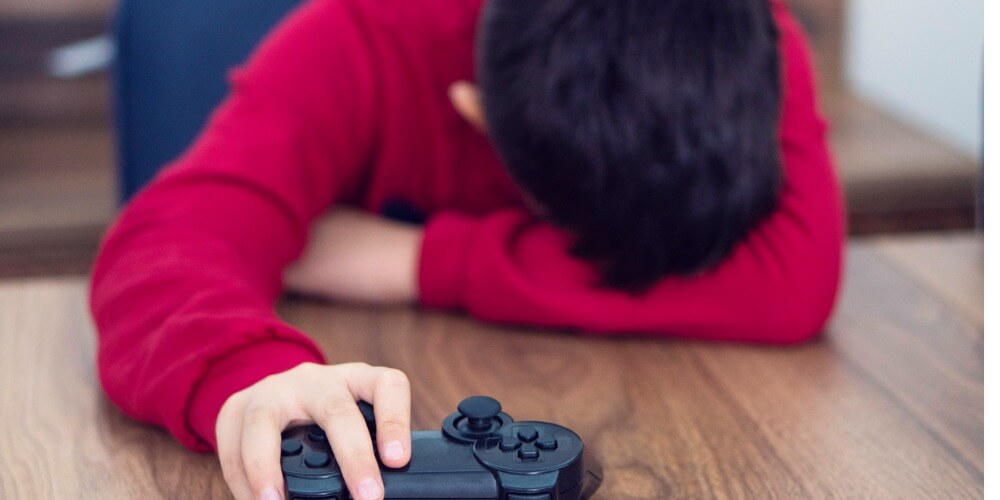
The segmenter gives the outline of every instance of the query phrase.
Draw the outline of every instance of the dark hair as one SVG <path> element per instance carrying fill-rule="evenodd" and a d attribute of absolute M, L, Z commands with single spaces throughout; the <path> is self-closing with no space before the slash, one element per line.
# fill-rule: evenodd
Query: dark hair
<path fill-rule="evenodd" d="M 774 209 L 781 178 L 777 140 L 781 93 L 776 33 L 768 0 L 487 0 L 481 20 L 478 41 L 478 76 L 489 135 L 516 182 L 544 209 L 546 218 L 575 235 L 574 255 L 598 262 L 607 285 L 639 291 L 668 274 L 692 274 L 717 264 L 751 228 Z"/>

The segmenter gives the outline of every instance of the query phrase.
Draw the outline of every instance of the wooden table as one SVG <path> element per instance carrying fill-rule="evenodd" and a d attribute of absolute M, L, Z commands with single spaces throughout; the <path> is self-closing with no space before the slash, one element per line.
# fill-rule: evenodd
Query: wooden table
<path fill-rule="evenodd" d="M 971 234 L 855 241 L 850 248 L 845 286 L 836 316 L 821 340 L 790 348 L 636 339 L 601 339 L 484 325 L 464 318 L 403 308 L 375 309 L 296 302 L 281 305 L 283 317 L 316 336 L 333 362 L 362 360 L 403 368 L 413 379 L 415 428 L 433 429 L 463 396 L 477 393 L 494 394 L 514 417 L 559 421 L 578 431 L 603 462 L 607 480 L 599 492 L 600 498 L 804 497 L 981 497 L 983 493 L 983 359 L 982 240 Z M 225 498 L 227 490 L 214 457 L 187 452 L 162 431 L 125 419 L 102 395 L 94 374 L 94 334 L 85 305 L 84 279 L 43 279 L 0 283 L 0 498 Z"/>

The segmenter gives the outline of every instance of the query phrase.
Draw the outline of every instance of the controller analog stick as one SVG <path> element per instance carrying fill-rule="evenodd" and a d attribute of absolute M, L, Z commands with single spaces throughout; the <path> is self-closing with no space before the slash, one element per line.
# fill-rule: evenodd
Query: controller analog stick
<path fill-rule="evenodd" d="M 458 411 L 466 420 L 467 428 L 472 431 L 487 431 L 492 428 L 494 420 L 500 413 L 502 409 L 500 404 L 497 400 L 490 397 L 482 396 L 474 396 L 464 399 L 458 406 Z"/>

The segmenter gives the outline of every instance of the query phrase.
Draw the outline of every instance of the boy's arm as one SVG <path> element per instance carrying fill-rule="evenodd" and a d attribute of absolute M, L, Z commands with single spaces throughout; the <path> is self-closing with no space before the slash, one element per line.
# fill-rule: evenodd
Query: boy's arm
<path fill-rule="evenodd" d="M 417 296 L 416 272 L 422 232 L 419 227 L 383 218 L 357 209 L 341 207 L 317 220 L 312 226 L 307 247 L 299 259 L 286 270 L 284 284 L 291 292 L 342 301 L 375 304 L 406 304 L 414 302 Z"/>
<path fill-rule="evenodd" d="M 776 212 L 751 232 L 719 267 L 694 277 L 669 277 L 640 296 L 601 287 L 591 264 L 570 257 L 568 236 L 516 209 L 474 218 L 455 213 L 437 214 L 426 227 L 421 253 L 419 285 L 421 303 L 431 306 L 467 309 L 474 316 L 494 321 L 576 328 L 601 332 L 631 332 L 699 338 L 793 343 L 819 331 L 832 309 L 840 274 L 843 233 L 843 219 L 839 189 L 825 139 L 825 124 L 817 112 L 813 78 L 803 34 L 782 5 L 776 5 L 776 18 L 781 34 L 785 76 L 784 105 L 780 138 L 785 178 Z"/>
<path fill-rule="evenodd" d="M 322 352 L 306 336 L 278 320 L 272 305 L 280 292 L 282 269 L 302 251 L 310 221 L 354 186 L 372 146 L 372 76 L 358 29 L 340 9 L 346 9 L 344 2 L 308 2 L 281 25 L 256 52 L 249 63 L 231 76 L 232 93 L 214 115 L 196 143 L 127 206 L 106 237 L 94 269 L 91 302 L 99 337 L 98 364 L 100 379 L 109 397 L 128 414 L 141 420 L 166 426 L 185 446 L 205 451 L 215 446 L 214 422 L 220 406 L 228 396 L 271 374 L 283 371 L 306 361 L 322 361 Z"/>

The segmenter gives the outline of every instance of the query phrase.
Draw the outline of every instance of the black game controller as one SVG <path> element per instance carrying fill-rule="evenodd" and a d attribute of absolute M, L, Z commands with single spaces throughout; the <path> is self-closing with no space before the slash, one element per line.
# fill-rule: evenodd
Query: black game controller
<path fill-rule="evenodd" d="M 412 456 L 409 465 L 399 469 L 380 468 L 387 498 L 542 500 L 572 500 L 590 497 L 600 485 L 602 474 L 599 464 L 586 453 L 581 438 L 569 429 L 552 423 L 533 421 L 516 422 L 506 414 L 496 400 L 485 396 L 476 396 L 462 400 L 457 411 L 444 419 L 441 431 L 418 431 L 412 433 Z M 281 462 L 287 499 L 351 499 L 323 430 L 315 425 L 287 429 L 282 435 Z M 371 404 L 361 402 L 359 406 L 372 434 L 376 431 Z"/>

